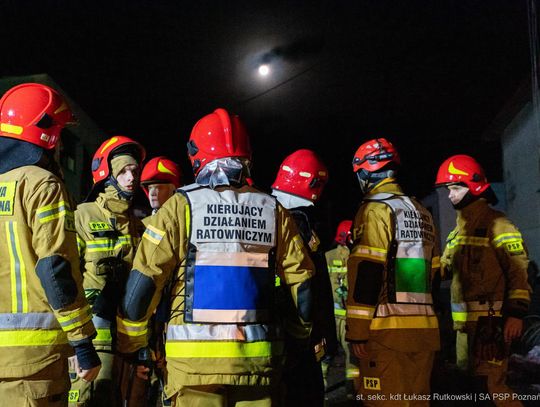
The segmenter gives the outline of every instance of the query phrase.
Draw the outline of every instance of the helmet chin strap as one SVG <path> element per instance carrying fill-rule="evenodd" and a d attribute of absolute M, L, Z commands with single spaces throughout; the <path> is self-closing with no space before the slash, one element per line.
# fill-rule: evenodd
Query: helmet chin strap
<path fill-rule="evenodd" d="M 118 197 L 122 199 L 127 201 L 131 201 L 134 196 L 134 192 L 124 191 L 118 183 L 117 179 L 113 176 L 111 175 L 105 183 L 105 187 L 109 185 L 113 186 L 116 190 L 118 194 Z"/>
<path fill-rule="evenodd" d="M 474 196 L 469 190 L 457 204 L 452 204 L 455 210 L 460 210 L 464 208 L 475 201 L 479 198 L 478 196 Z"/>
<path fill-rule="evenodd" d="M 385 179 L 395 177 L 397 171 L 390 169 L 383 171 L 374 172 L 370 172 L 364 169 L 360 169 L 362 170 L 356 172 L 357 178 L 359 182 L 360 188 L 363 196 L 367 194 L 370 191 L 378 184 Z"/>

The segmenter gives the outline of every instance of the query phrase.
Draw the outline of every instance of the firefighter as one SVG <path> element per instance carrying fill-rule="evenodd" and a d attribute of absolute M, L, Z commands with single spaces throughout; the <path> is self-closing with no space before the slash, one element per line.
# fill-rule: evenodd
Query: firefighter
<path fill-rule="evenodd" d="M 159 208 L 174 194 L 176 189 L 182 185 L 181 178 L 181 172 L 178 165 L 164 156 L 160 156 L 152 159 L 147 162 L 144 167 L 141 176 L 140 184 L 148 199 L 152 210 L 152 215 L 156 213 Z M 149 218 L 142 221 L 146 224 Z"/>
<path fill-rule="evenodd" d="M 352 220 L 344 220 L 339 223 L 334 240 L 335 247 L 325 253 L 326 260 L 331 282 L 334 302 L 334 312 L 338 341 L 344 350 L 345 356 L 345 370 L 347 399 L 354 399 L 356 392 L 359 388 L 358 382 L 359 372 L 357 361 L 351 359 L 350 347 L 349 343 L 345 340 L 346 312 L 346 303 L 348 290 L 347 279 L 347 263 L 352 243 Z"/>
<path fill-rule="evenodd" d="M 354 355 L 360 359 L 360 394 L 364 397 L 366 405 L 395 405 L 390 396 L 397 394 L 420 398 L 419 405 L 429 405 L 430 377 L 435 353 L 439 348 L 438 322 L 432 305 L 431 282 L 434 274 L 440 268 L 437 250 L 435 228 L 430 213 L 414 199 L 405 195 L 396 180 L 397 169 L 400 162 L 398 152 L 390 142 L 383 138 L 377 138 L 362 144 L 356 152 L 353 161 L 353 169 L 358 179 L 363 199 L 354 221 L 353 230 L 353 245 L 347 266 L 348 270 L 347 327 L 346 339 L 351 342 Z M 377 397 L 386 398 L 383 402 L 374 401 Z"/>
<path fill-rule="evenodd" d="M 315 220 L 314 205 L 319 199 L 328 180 L 328 170 L 319 157 L 312 150 L 302 149 L 288 155 L 281 164 L 272 187 L 272 194 L 284 208 L 288 210 L 295 222 L 305 244 L 309 249 L 316 271 L 312 281 L 313 298 L 317 305 L 313 310 L 313 322 L 310 347 L 305 353 L 289 352 L 284 374 L 285 390 L 285 406 L 307 405 L 323 406 L 325 384 L 322 370 L 321 361 L 336 353 L 337 345 L 335 322 L 333 316 L 333 303 L 330 280 L 323 251 L 320 246 L 320 240 L 314 229 Z"/>
<path fill-rule="evenodd" d="M 160 156 L 151 159 L 145 165 L 142 171 L 140 184 L 148 199 L 152 210 L 152 215 L 143 219 L 143 223 L 147 225 L 153 215 L 155 215 L 159 209 L 175 192 L 182 185 L 181 178 L 181 172 L 179 166 L 165 156 Z M 150 400 L 154 401 L 160 399 L 162 395 L 164 377 L 165 373 L 164 342 L 165 329 L 168 317 L 167 301 L 162 301 L 158 306 L 154 315 L 150 322 L 150 338 L 149 342 L 153 361 L 155 368 L 151 379 L 150 392 Z"/>
<path fill-rule="evenodd" d="M 94 342 L 103 363 L 103 368 L 93 386 L 75 380 L 71 388 L 79 390 L 79 405 L 108 405 L 113 399 L 118 403 L 126 397 L 127 386 L 131 388 L 134 399 L 131 406 L 144 403 L 145 381 L 139 380 L 134 385 L 128 386 L 130 374 L 128 364 L 124 367 L 121 359 L 115 360 L 112 339 L 115 335 L 115 321 L 118 304 L 134 257 L 136 249 L 145 227 L 132 212 L 132 199 L 139 185 L 139 165 L 145 157 L 145 150 L 140 144 L 125 136 L 115 136 L 103 142 L 94 155 L 92 163 L 92 171 L 94 184 L 86 202 L 79 205 L 75 213 L 75 220 L 80 258 L 83 265 L 83 284 L 86 296 L 93 309 L 93 320 L 98 332 Z"/>
<path fill-rule="evenodd" d="M 441 263 L 443 274 L 452 274 L 451 295 L 451 306 L 456 336 L 456 361 L 459 368 L 468 370 L 475 379 L 476 389 L 483 392 L 495 393 L 511 395 L 512 391 L 505 383 L 508 360 L 508 348 L 512 341 L 520 338 L 523 328 L 523 318 L 527 312 L 530 301 L 530 287 L 527 282 L 528 254 L 520 232 L 502 212 L 492 209 L 489 204 L 495 204 L 497 200 L 487 180 L 483 169 L 475 159 L 466 155 L 456 155 L 445 160 L 439 168 L 436 180 L 436 187 L 448 187 L 449 198 L 457 213 L 456 228 L 449 234 Z M 500 405 L 521 404 L 511 399 L 503 402 L 496 398 L 495 403 Z"/>
<path fill-rule="evenodd" d="M 239 403 L 252 406 L 270 406 L 276 390 L 283 359 L 282 327 L 297 339 L 299 348 L 306 347 L 309 340 L 311 300 L 310 284 L 313 266 L 292 219 L 275 199 L 251 186 L 249 171 L 251 152 L 248 135 L 239 118 L 223 109 L 218 109 L 196 122 L 188 144 L 188 153 L 193 167 L 196 183 L 182 188 L 163 205 L 147 226 L 128 279 L 127 293 L 122 302 L 119 323 L 119 350 L 136 361 L 139 350 L 147 345 L 147 322 L 162 297 L 163 287 L 171 282 L 170 313 L 166 336 L 167 380 L 164 393 L 173 406 L 224 406 Z M 287 308 L 275 303 L 275 272 L 288 289 Z M 278 312 L 285 309 L 293 312 Z"/>
<path fill-rule="evenodd" d="M 68 357 L 76 353 L 78 361 L 76 375 L 82 380 L 89 382 L 96 378 L 100 368 L 100 361 L 91 341 L 96 332 L 91 320 L 91 312 L 83 291 L 76 246 L 76 238 L 72 210 L 74 206 L 64 187 L 57 158 L 61 129 L 73 119 L 71 112 L 62 96 L 53 89 L 41 84 L 25 83 L 14 87 L 6 92 L 0 101 L 0 238 L 0 281 L 4 290 L 0 300 L 0 327 L 1 331 L 0 352 L 2 363 L 0 370 L 0 397 L 4 406 L 67 406 L 69 385 Z"/>

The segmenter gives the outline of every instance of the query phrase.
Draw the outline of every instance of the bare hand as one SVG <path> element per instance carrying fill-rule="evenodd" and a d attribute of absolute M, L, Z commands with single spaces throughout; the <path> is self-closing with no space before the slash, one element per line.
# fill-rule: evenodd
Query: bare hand
<path fill-rule="evenodd" d="M 364 343 L 353 343 L 352 346 L 352 350 L 354 355 L 359 359 L 367 358 L 368 354 L 366 349 L 368 344 Z"/>
<path fill-rule="evenodd" d="M 138 365 L 136 368 L 136 373 L 137 377 L 143 380 L 149 380 L 149 376 L 150 368 L 143 365 Z"/>
<path fill-rule="evenodd" d="M 78 376 L 85 382 L 91 382 L 95 380 L 98 375 L 101 368 L 101 364 L 97 366 L 86 370 L 80 368 L 77 372 Z"/>
<path fill-rule="evenodd" d="M 518 318 L 512 317 L 508 317 L 505 322 L 504 329 L 504 339 L 506 343 L 510 343 L 514 340 L 519 338 L 521 336 L 523 329 L 523 320 Z"/>
<path fill-rule="evenodd" d="M 101 364 L 93 368 L 86 370 L 80 368 L 78 361 L 76 356 L 71 356 L 73 357 L 68 358 L 68 363 L 70 370 L 75 371 L 79 378 L 80 378 L 85 382 L 90 382 L 94 380 L 98 375 L 101 368 Z"/>

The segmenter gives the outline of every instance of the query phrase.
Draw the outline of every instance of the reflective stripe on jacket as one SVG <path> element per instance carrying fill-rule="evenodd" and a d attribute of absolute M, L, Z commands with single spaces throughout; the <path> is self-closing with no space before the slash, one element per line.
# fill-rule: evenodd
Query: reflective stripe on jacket
<path fill-rule="evenodd" d="M 66 358 L 73 353 L 68 343 L 73 343 L 89 338 L 95 334 L 89 307 L 84 297 L 78 259 L 72 209 L 73 205 L 59 179 L 49 172 L 36 166 L 25 166 L 0 174 L 0 274 L 0 284 L 3 290 L 0 301 L 0 378 L 24 378 L 43 370 L 60 358 Z M 57 287 L 57 292 L 46 292 L 43 283 L 50 284 L 62 272 L 62 280 L 70 285 Z M 54 296 L 51 303 L 48 295 Z"/>
<path fill-rule="evenodd" d="M 525 315 L 530 301 L 530 288 L 527 282 L 527 273 L 528 261 L 527 250 L 520 233 L 504 214 L 491 208 L 484 199 L 478 199 L 458 212 L 456 228 L 449 234 L 441 261 L 443 269 L 452 276 L 451 294 L 452 312 L 455 329 L 461 329 L 468 324 L 472 330 L 472 324 L 481 316 L 486 316 L 491 305 L 497 315 L 508 315 L 520 318 Z"/>
<path fill-rule="evenodd" d="M 186 385 L 223 384 L 246 385 L 269 385 L 281 363 L 283 351 L 282 326 L 293 337 L 307 342 L 309 335 L 309 323 L 301 319 L 294 308 L 295 313 L 277 314 L 281 310 L 274 308 L 268 323 L 228 324 L 189 323 L 185 321 L 186 309 L 187 281 L 186 264 L 188 257 L 189 235 L 199 228 L 195 225 L 204 225 L 204 213 L 199 211 L 193 212 L 185 194 L 177 193 L 167 201 L 150 220 L 138 250 L 131 274 L 140 274 L 152 280 L 155 291 L 151 299 L 137 298 L 134 303 L 149 303 L 145 317 L 138 321 L 133 321 L 123 318 L 118 319 L 118 349 L 125 353 L 132 352 L 147 344 L 147 335 L 141 334 L 161 298 L 163 287 L 172 279 L 170 299 L 171 314 L 168 326 L 166 348 L 169 388 L 176 389 Z M 281 288 L 287 287 L 296 306 L 301 307 L 304 300 L 298 288 L 312 276 L 313 265 L 292 220 L 282 207 L 269 202 L 264 207 L 275 212 L 275 248 L 270 265 L 270 287 L 274 290 L 274 268 L 281 281 Z M 207 191 L 217 196 L 223 206 L 216 209 L 224 214 L 240 202 L 258 202 L 260 196 L 273 202 L 273 198 L 249 186 L 238 188 L 225 187 Z M 250 255 L 250 250 L 259 247 L 257 242 L 241 241 L 235 233 L 234 241 L 227 242 L 227 248 L 236 248 L 238 254 L 244 252 L 247 259 Z M 213 247 L 219 252 L 223 251 L 223 241 L 216 239 Z M 255 219 L 266 219 L 262 212 L 253 213 Z M 209 225 L 204 230 L 227 229 Z M 183 188 L 191 191 L 200 187 L 193 185 Z M 256 230 L 247 225 L 239 230 Z M 219 261 L 229 261 L 227 255 Z M 207 236 L 212 239 L 211 234 L 216 232 L 208 232 Z M 207 204 L 215 205 L 214 199 Z M 206 256 L 203 249 L 201 259 Z M 203 215 L 202 219 L 194 218 Z"/>
<path fill-rule="evenodd" d="M 348 262 L 349 290 L 347 305 L 347 339 L 354 341 L 374 340 L 395 350 L 404 351 L 437 350 L 439 346 L 438 321 L 432 306 L 431 291 L 431 280 L 439 265 L 436 243 L 435 229 L 429 212 L 413 199 L 405 196 L 393 179 L 387 179 L 379 184 L 371 193 L 366 196 L 356 216 L 353 228 L 354 245 Z M 363 276 L 360 265 L 363 261 L 381 265 L 382 269 L 381 284 L 377 286 L 373 281 L 373 276 Z M 361 303 L 355 301 L 355 290 L 363 284 L 368 285 L 366 289 L 380 293 L 375 303 Z"/>
<path fill-rule="evenodd" d="M 108 276 L 100 271 L 100 261 L 109 258 L 122 260 L 126 266 L 126 275 L 132 264 L 136 248 L 141 238 L 144 227 L 139 219 L 134 216 L 130 209 L 131 205 L 129 201 L 121 201 L 108 192 L 101 192 L 95 202 L 81 203 L 75 212 L 75 225 L 77 232 L 77 241 L 79 253 L 83 267 L 83 284 L 89 300 L 92 304 L 105 285 Z M 112 334 L 110 330 L 110 322 L 94 315 L 93 320 L 97 330 L 97 335 L 93 342 L 96 349 L 103 349 L 110 350 Z M 116 310 L 112 310 L 113 316 Z"/>

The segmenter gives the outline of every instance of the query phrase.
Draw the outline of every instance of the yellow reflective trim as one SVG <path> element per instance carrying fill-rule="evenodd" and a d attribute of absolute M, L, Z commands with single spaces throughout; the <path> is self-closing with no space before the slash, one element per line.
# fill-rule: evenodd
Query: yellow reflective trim
<path fill-rule="evenodd" d="M 11 297 L 11 301 L 12 313 L 18 313 L 17 306 L 17 293 L 16 286 L 17 288 L 16 275 L 15 260 L 15 256 L 12 250 L 11 240 L 11 236 L 9 228 L 9 223 L 5 224 L 6 229 L 6 233 L 8 245 L 7 244 L 10 261 L 10 267 Z M 16 221 L 15 223 L 14 228 L 16 225 Z"/>
<path fill-rule="evenodd" d="M 455 167 L 453 161 L 451 161 L 448 168 L 448 172 L 451 174 L 458 175 L 463 175 L 467 176 L 470 174 L 466 172 Z"/>
<path fill-rule="evenodd" d="M 206 342 L 168 341 L 165 346 L 167 357 L 176 358 L 222 358 L 269 357 L 283 354 L 283 342 L 268 342 L 264 341 L 256 342 Z"/>
<path fill-rule="evenodd" d="M 364 245 L 358 245 L 354 250 L 352 256 L 370 260 L 373 260 L 378 262 L 382 262 L 386 261 L 387 254 L 387 250 L 380 248 L 372 247 Z"/>
<path fill-rule="evenodd" d="M 21 135 L 23 131 L 23 127 L 6 123 L 0 123 L 0 131 L 8 133 L 17 135 Z"/>
<path fill-rule="evenodd" d="M 102 149 L 101 148 L 100 154 L 103 154 L 107 149 L 108 148 L 113 145 L 118 141 L 118 138 L 116 137 L 112 137 L 105 145 Z"/>
<path fill-rule="evenodd" d="M 71 313 L 66 316 L 61 316 L 57 318 L 57 319 L 60 324 L 62 328 L 66 332 L 71 330 L 82 326 L 92 319 L 92 312 L 89 305 L 85 305 L 84 307 Z M 74 321 L 70 324 L 64 326 L 65 322 Z"/>
<path fill-rule="evenodd" d="M 131 245 L 131 235 L 124 235 L 114 239 L 104 238 L 92 240 L 86 242 L 86 251 L 89 253 L 101 252 L 110 251 L 115 251 L 121 249 L 125 245 Z"/>
<path fill-rule="evenodd" d="M 452 240 L 448 241 L 447 246 L 449 248 L 453 248 L 460 245 L 464 245 L 484 247 L 489 247 L 489 238 L 484 237 L 470 236 L 455 236 Z"/>
<path fill-rule="evenodd" d="M 73 212 L 69 210 L 69 205 L 66 201 L 61 201 L 40 208 L 35 211 L 40 222 L 41 223 L 46 223 L 54 219 L 57 219 L 65 216 Z"/>
<path fill-rule="evenodd" d="M 111 343 L 112 341 L 112 337 L 109 328 L 96 328 L 97 335 L 95 339 L 92 341 L 97 342 L 104 342 Z"/>
<path fill-rule="evenodd" d="M 471 322 L 477 321 L 480 316 L 487 316 L 488 314 L 488 310 L 483 310 L 481 311 L 458 312 L 452 312 L 452 320 L 456 322 L 467 322 L 467 321 Z M 497 316 L 501 316 L 500 310 L 495 310 L 495 315 Z"/>
<path fill-rule="evenodd" d="M 519 299 L 530 300 L 530 294 L 528 290 L 519 289 L 515 289 L 513 290 L 509 290 L 508 299 Z"/>
<path fill-rule="evenodd" d="M 7 330 L 0 331 L 0 346 L 5 347 L 32 346 L 50 346 L 60 344 L 67 344 L 68 342 L 66 334 L 62 330 L 58 329 L 59 330 L 15 330 L 11 331 Z"/>
<path fill-rule="evenodd" d="M 151 230 L 153 232 L 162 237 L 165 235 L 165 231 L 162 231 L 151 225 L 148 225 L 147 228 Z"/>
<path fill-rule="evenodd" d="M 375 311 L 375 307 L 355 306 L 347 306 L 346 315 L 349 318 L 364 319 L 368 319 L 368 320 L 372 319 Z"/>
<path fill-rule="evenodd" d="M 71 324 L 66 326 L 62 325 L 62 329 L 66 332 L 67 332 L 73 329 L 81 327 L 91 320 L 92 318 L 92 314 L 91 314 L 89 315 L 88 315 L 82 319 L 75 321 Z"/>
<path fill-rule="evenodd" d="M 158 229 L 150 225 L 148 225 L 144 233 L 143 234 L 143 238 L 145 238 L 153 243 L 157 245 L 159 245 L 160 242 L 165 234 L 165 232 Z"/>
<path fill-rule="evenodd" d="M 438 256 L 432 258 L 432 263 L 431 261 L 432 268 L 440 268 L 441 264 L 440 263 L 440 257 Z"/>
<path fill-rule="evenodd" d="M 189 237 L 189 235 L 191 231 L 191 209 L 189 205 L 186 205 L 185 208 L 185 217 L 186 229 L 186 233 Z"/>
<path fill-rule="evenodd" d="M 394 329 L 424 329 L 422 328 L 431 329 L 438 329 L 438 321 L 436 316 L 390 316 L 392 317 L 380 318 L 374 318 L 371 323 L 370 328 L 371 330 Z"/>
<path fill-rule="evenodd" d="M 122 325 L 130 327 L 135 327 L 139 328 L 142 327 L 146 327 L 148 323 L 148 321 L 136 322 L 130 321 L 117 317 L 117 321 L 118 325 Z"/>
<path fill-rule="evenodd" d="M 148 329 L 140 330 L 132 331 L 134 330 L 128 330 L 123 327 L 119 326 L 117 326 L 117 331 L 125 335 L 132 337 L 142 336 L 146 336 L 148 332 Z"/>
<path fill-rule="evenodd" d="M 347 379 L 351 379 L 355 378 L 360 377 L 360 372 L 358 368 L 349 368 L 347 369 L 346 370 L 346 377 Z"/>
<path fill-rule="evenodd" d="M 28 297 L 27 280 L 27 276 L 25 263 L 20 244 L 20 240 L 18 230 L 14 224 L 15 243 L 17 254 L 20 261 L 21 290 L 22 306 L 23 313 L 28 313 Z"/>
<path fill-rule="evenodd" d="M 347 310 L 343 309 L 334 308 L 334 315 L 341 316 L 346 316 L 346 311 Z"/>
<path fill-rule="evenodd" d="M 522 237 L 521 233 L 517 232 L 512 232 L 510 233 L 503 233 L 498 235 L 494 237 L 492 241 L 495 245 L 496 247 L 500 247 L 503 243 L 518 242 L 516 241 L 522 242 Z"/>
<path fill-rule="evenodd" d="M 86 242 L 77 235 L 76 237 L 77 241 L 77 246 L 78 252 L 80 257 L 82 257 L 84 249 L 86 248 Z"/>
<path fill-rule="evenodd" d="M 148 323 L 146 320 L 141 322 L 134 322 L 122 319 L 118 317 L 116 318 L 117 324 L 117 331 L 122 333 L 128 336 L 133 336 L 131 337 L 146 335 L 148 331 L 147 327 Z"/>
<path fill-rule="evenodd" d="M 160 160 L 158 162 L 157 168 L 159 172 L 163 173 L 167 173 L 173 176 L 176 176 L 173 171 L 167 168 L 164 163 Z"/>
<path fill-rule="evenodd" d="M 160 241 L 161 240 L 158 240 L 153 237 L 145 231 L 145 232 L 142 237 L 145 239 L 146 239 L 156 245 L 159 245 Z"/>

